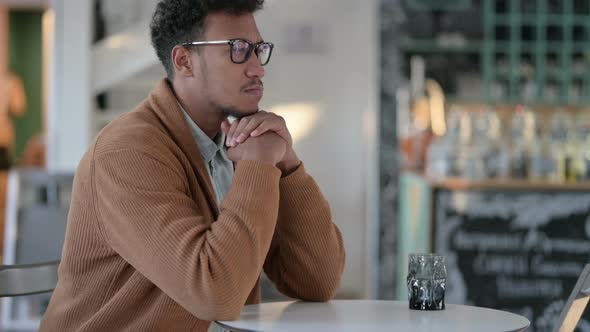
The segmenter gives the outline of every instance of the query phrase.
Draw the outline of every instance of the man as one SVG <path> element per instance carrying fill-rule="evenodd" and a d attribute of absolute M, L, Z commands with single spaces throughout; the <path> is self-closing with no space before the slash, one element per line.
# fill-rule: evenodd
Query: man
<path fill-rule="evenodd" d="M 341 235 L 332 221 L 328 205 L 313 179 L 308 175 L 293 149 L 290 135 L 283 118 L 257 110 L 263 91 L 264 65 L 269 61 L 274 45 L 262 41 L 252 13 L 262 7 L 263 0 L 162 0 L 157 6 L 151 26 L 152 43 L 168 74 L 138 108 L 116 120 L 101 132 L 80 163 L 76 176 L 58 283 L 41 326 L 42 331 L 206 331 L 212 321 L 237 319 L 244 305 L 260 302 L 258 278 L 263 269 L 281 292 L 290 297 L 310 301 L 327 301 L 336 293 L 344 266 L 344 252 Z M 230 125 L 227 118 L 230 114 L 239 119 Z"/>

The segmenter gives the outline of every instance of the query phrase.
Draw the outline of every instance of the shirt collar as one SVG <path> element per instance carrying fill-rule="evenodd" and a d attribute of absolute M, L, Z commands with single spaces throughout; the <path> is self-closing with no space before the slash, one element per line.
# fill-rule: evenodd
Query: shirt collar
<path fill-rule="evenodd" d="M 190 128 L 192 135 L 196 141 L 200 149 L 200 153 L 202 158 L 208 163 L 212 160 L 218 151 L 224 152 L 224 147 L 225 135 L 221 130 L 215 138 L 215 140 L 211 139 L 192 119 L 185 110 L 180 103 L 178 103 Z"/>

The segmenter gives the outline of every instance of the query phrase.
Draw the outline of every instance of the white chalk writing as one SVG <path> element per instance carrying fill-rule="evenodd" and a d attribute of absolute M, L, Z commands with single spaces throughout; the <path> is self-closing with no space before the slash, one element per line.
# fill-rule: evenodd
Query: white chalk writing
<path fill-rule="evenodd" d="M 503 277 L 499 277 L 496 281 L 498 292 L 498 299 L 538 298 L 542 299 L 549 298 L 553 298 L 561 296 L 563 292 L 563 286 L 561 281 L 557 279 L 528 279 L 522 280 Z"/>
<path fill-rule="evenodd" d="M 538 194 L 532 193 L 524 195 L 505 195 L 507 194 L 486 195 L 479 193 L 470 193 L 468 203 L 459 205 L 453 204 L 453 209 L 474 219 L 481 218 L 501 218 L 502 220 L 511 221 L 510 225 L 515 228 L 535 228 L 546 225 L 549 221 L 560 218 L 565 218 L 573 214 L 587 212 L 590 208 L 590 194 L 567 194 L 563 193 L 555 194 Z"/>
<path fill-rule="evenodd" d="M 577 262 L 567 261 L 555 262 L 557 261 L 546 261 L 543 256 L 537 255 L 532 258 L 531 263 L 530 269 L 534 274 L 539 276 L 556 277 L 570 277 L 575 278 L 579 276 L 583 269 L 583 264 Z"/>
<path fill-rule="evenodd" d="M 500 251 L 514 251 L 521 250 L 522 246 L 522 236 L 518 234 L 502 233 L 492 233 L 470 232 L 466 232 L 460 229 L 452 238 L 453 242 L 452 242 L 455 247 L 460 250 L 474 250 L 485 251 L 489 250 Z"/>
<path fill-rule="evenodd" d="M 481 275 L 517 275 L 524 276 L 528 274 L 528 257 L 524 256 L 491 255 L 481 254 L 473 260 L 473 269 L 476 274 Z"/>

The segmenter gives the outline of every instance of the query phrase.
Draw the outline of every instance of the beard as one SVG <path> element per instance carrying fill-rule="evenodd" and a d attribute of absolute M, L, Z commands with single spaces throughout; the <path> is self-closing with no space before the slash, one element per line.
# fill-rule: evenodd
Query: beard
<path fill-rule="evenodd" d="M 255 114 L 259 111 L 259 108 L 247 110 L 241 110 L 237 107 L 232 105 L 222 105 L 214 100 L 210 100 L 211 105 L 212 105 L 215 112 L 219 112 L 223 114 L 225 118 L 232 117 L 238 119 Z M 209 78 L 210 74 L 206 70 L 203 74 L 204 85 L 206 88 L 209 84 Z M 200 57 L 201 64 L 202 68 L 207 68 L 205 57 Z M 249 85 L 256 83 L 262 85 L 262 81 L 259 79 L 249 83 Z M 203 93 L 208 95 L 208 90 Z"/>
<path fill-rule="evenodd" d="M 254 110 L 242 111 L 235 107 L 230 106 L 228 107 L 218 107 L 218 108 L 222 114 L 226 117 L 233 117 L 237 119 L 241 119 L 241 118 L 255 114 L 260 110 L 258 109 Z"/>

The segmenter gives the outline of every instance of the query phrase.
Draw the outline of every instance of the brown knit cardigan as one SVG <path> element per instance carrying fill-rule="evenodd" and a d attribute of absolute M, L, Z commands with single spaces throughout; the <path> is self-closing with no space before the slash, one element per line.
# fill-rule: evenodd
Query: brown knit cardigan
<path fill-rule="evenodd" d="M 329 206 L 315 182 L 302 165 L 294 173 L 282 178 L 279 168 L 255 161 L 238 161 L 231 188 L 219 207 L 204 163 L 168 81 L 163 79 L 147 99 L 135 110 L 120 117 L 102 130 L 80 163 L 75 178 L 66 236 L 59 273 L 59 281 L 41 325 L 41 331 L 206 331 L 211 321 L 236 319 L 245 304 L 259 303 L 259 276 L 263 269 L 281 292 L 290 297 L 311 301 L 326 301 L 335 295 L 344 267 L 344 251 L 341 234 L 331 219 Z"/>

